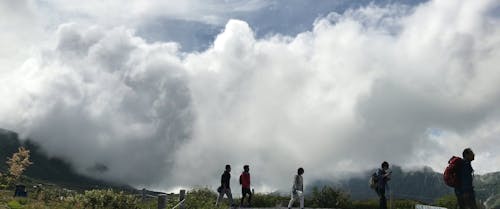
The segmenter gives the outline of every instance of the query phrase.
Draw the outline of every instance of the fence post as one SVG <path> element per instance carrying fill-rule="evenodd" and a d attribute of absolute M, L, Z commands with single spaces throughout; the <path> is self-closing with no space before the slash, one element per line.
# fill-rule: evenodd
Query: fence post
<path fill-rule="evenodd" d="M 166 207 L 166 194 L 159 194 L 158 197 L 158 209 L 165 209 Z"/>
<path fill-rule="evenodd" d="M 180 190 L 179 201 L 183 201 L 185 198 L 186 190 Z M 179 207 L 180 209 L 184 209 L 184 202 L 182 202 Z"/>

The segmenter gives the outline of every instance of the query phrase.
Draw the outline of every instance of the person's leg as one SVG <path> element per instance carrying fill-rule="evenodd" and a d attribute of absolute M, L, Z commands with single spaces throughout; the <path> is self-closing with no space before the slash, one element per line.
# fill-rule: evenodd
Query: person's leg
<path fill-rule="evenodd" d="M 379 209 L 387 209 L 387 201 L 385 195 L 385 189 L 379 189 L 378 192 L 380 200 L 379 201 Z"/>
<path fill-rule="evenodd" d="M 471 200 L 472 204 L 472 205 L 471 209 L 478 209 L 475 195 L 475 192 L 472 192 Z"/>
<path fill-rule="evenodd" d="M 215 203 L 216 207 L 221 200 L 222 200 L 224 193 L 222 190 L 219 194 L 218 199 L 217 197 L 216 204 Z"/>
<path fill-rule="evenodd" d="M 248 205 L 251 206 L 251 200 L 253 195 L 251 191 L 250 190 L 249 188 L 248 191 L 248 196 L 249 194 L 248 199 Z"/>
<path fill-rule="evenodd" d="M 385 197 L 385 193 L 382 197 L 381 202 L 381 209 L 387 209 L 387 198 Z"/>
<path fill-rule="evenodd" d="M 469 193 L 465 195 L 463 195 L 463 200 L 464 208 L 475 209 L 477 209 L 478 208 L 476 203 L 475 194 L 473 193 Z"/>
<path fill-rule="evenodd" d="M 303 193 L 301 193 L 299 194 L 300 202 L 300 208 L 303 209 L 304 209 L 304 197 Z"/>
<path fill-rule="evenodd" d="M 242 196 L 240 202 L 240 207 L 243 206 L 243 203 L 246 196 L 246 193 L 245 188 L 242 188 Z"/>
<path fill-rule="evenodd" d="M 291 209 L 293 205 L 295 198 L 293 192 L 291 195 L 291 198 L 288 205 L 288 209 Z"/>
<path fill-rule="evenodd" d="M 234 204 L 231 191 L 229 188 L 226 190 L 226 194 L 230 202 L 231 206 L 234 206 Z"/>
<path fill-rule="evenodd" d="M 455 194 L 456 196 L 458 209 L 465 209 L 465 204 L 463 196 L 459 191 L 455 191 Z"/>

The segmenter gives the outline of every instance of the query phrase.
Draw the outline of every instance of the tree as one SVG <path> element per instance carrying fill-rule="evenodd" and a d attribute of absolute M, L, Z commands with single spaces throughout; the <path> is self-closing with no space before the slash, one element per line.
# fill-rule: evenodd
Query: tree
<path fill-rule="evenodd" d="M 29 166 L 33 164 L 34 163 L 30 161 L 30 151 L 24 148 L 25 147 L 20 147 L 19 149 L 18 147 L 18 152 L 14 153 L 10 159 L 9 157 L 6 163 L 7 163 L 9 167 L 8 172 L 9 170 L 9 174 L 8 178 L 11 184 L 19 179 L 24 172 Z"/>

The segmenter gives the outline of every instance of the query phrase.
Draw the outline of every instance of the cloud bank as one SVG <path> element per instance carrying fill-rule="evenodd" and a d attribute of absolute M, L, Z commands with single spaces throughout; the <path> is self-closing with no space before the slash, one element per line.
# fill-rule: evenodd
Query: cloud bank
<path fill-rule="evenodd" d="M 334 12 L 315 21 L 313 29 L 291 36 L 277 34 L 259 39 L 250 25 L 242 20 L 230 20 L 208 49 L 200 52 L 181 52 L 179 44 L 172 42 L 147 42 L 130 27 L 75 23 L 64 23 L 53 29 L 51 40 L 17 68 L 2 70 L 0 93 L 0 126 L 16 131 L 39 142 L 50 155 L 63 157 L 72 163 L 79 172 L 95 177 L 141 186 L 146 185 L 164 189 L 201 185 L 216 186 L 224 165 L 232 164 L 236 175 L 244 164 L 250 164 L 256 190 L 288 189 L 291 176 L 300 165 L 306 169 L 306 180 L 343 178 L 359 171 L 376 167 L 383 160 L 408 167 L 426 165 L 442 171 L 450 155 L 459 155 L 464 147 L 471 147 L 479 154 L 474 165 L 478 174 L 495 171 L 500 160 L 496 152 L 500 147 L 500 71 L 500 18 L 493 12 L 500 4 L 492 0 L 461 1 L 431 1 L 412 7 L 397 5 L 378 6 L 372 5 L 339 13 Z"/>

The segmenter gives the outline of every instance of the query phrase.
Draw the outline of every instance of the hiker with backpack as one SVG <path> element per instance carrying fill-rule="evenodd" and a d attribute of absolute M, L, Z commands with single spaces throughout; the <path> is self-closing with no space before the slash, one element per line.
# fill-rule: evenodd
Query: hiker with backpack
<path fill-rule="evenodd" d="M 244 170 L 240 176 L 239 180 L 240 184 L 242 187 L 242 197 L 240 202 L 240 206 L 243 206 L 243 203 L 246 196 L 248 193 L 248 206 L 252 205 L 251 204 L 252 193 L 250 189 L 250 179 L 249 166 L 247 165 L 246 164 L 243 168 Z"/>
<path fill-rule="evenodd" d="M 233 206 L 234 208 L 234 204 L 230 187 L 230 180 L 231 176 L 230 174 L 231 170 L 231 166 L 230 165 L 226 165 L 225 168 L 225 170 L 221 177 L 221 185 L 217 190 L 219 194 L 219 195 L 215 204 L 217 206 L 218 204 L 222 199 L 225 194 L 229 199 L 232 208 Z"/>
<path fill-rule="evenodd" d="M 474 189 L 473 184 L 473 173 L 474 171 L 471 164 L 475 157 L 474 152 L 469 148 L 465 148 L 462 154 L 463 159 L 458 157 L 454 156 L 449 160 L 449 164 L 444 173 L 444 177 L 445 183 L 449 186 L 454 188 L 456 196 L 459 209 L 477 209 Z"/>
<path fill-rule="evenodd" d="M 385 161 L 381 164 L 381 168 L 377 170 L 377 172 L 373 174 L 371 179 L 370 181 L 370 185 L 376 192 L 379 197 L 379 208 L 382 209 L 387 209 L 387 201 L 386 194 L 387 184 L 388 182 L 391 178 L 392 171 L 389 170 L 389 163 Z"/>
<path fill-rule="evenodd" d="M 298 199 L 300 202 L 300 209 L 303 209 L 304 207 L 304 196 L 303 191 L 304 193 L 303 179 L 302 175 L 304 174 L 304 170 L 303 168 L 299 168 L 296 175 L 294 177 L 291 195 L 291 200 L 290 200 L 288 205 L 288 209 L 291 209 L 294 202 L 294 201 Z"/>

